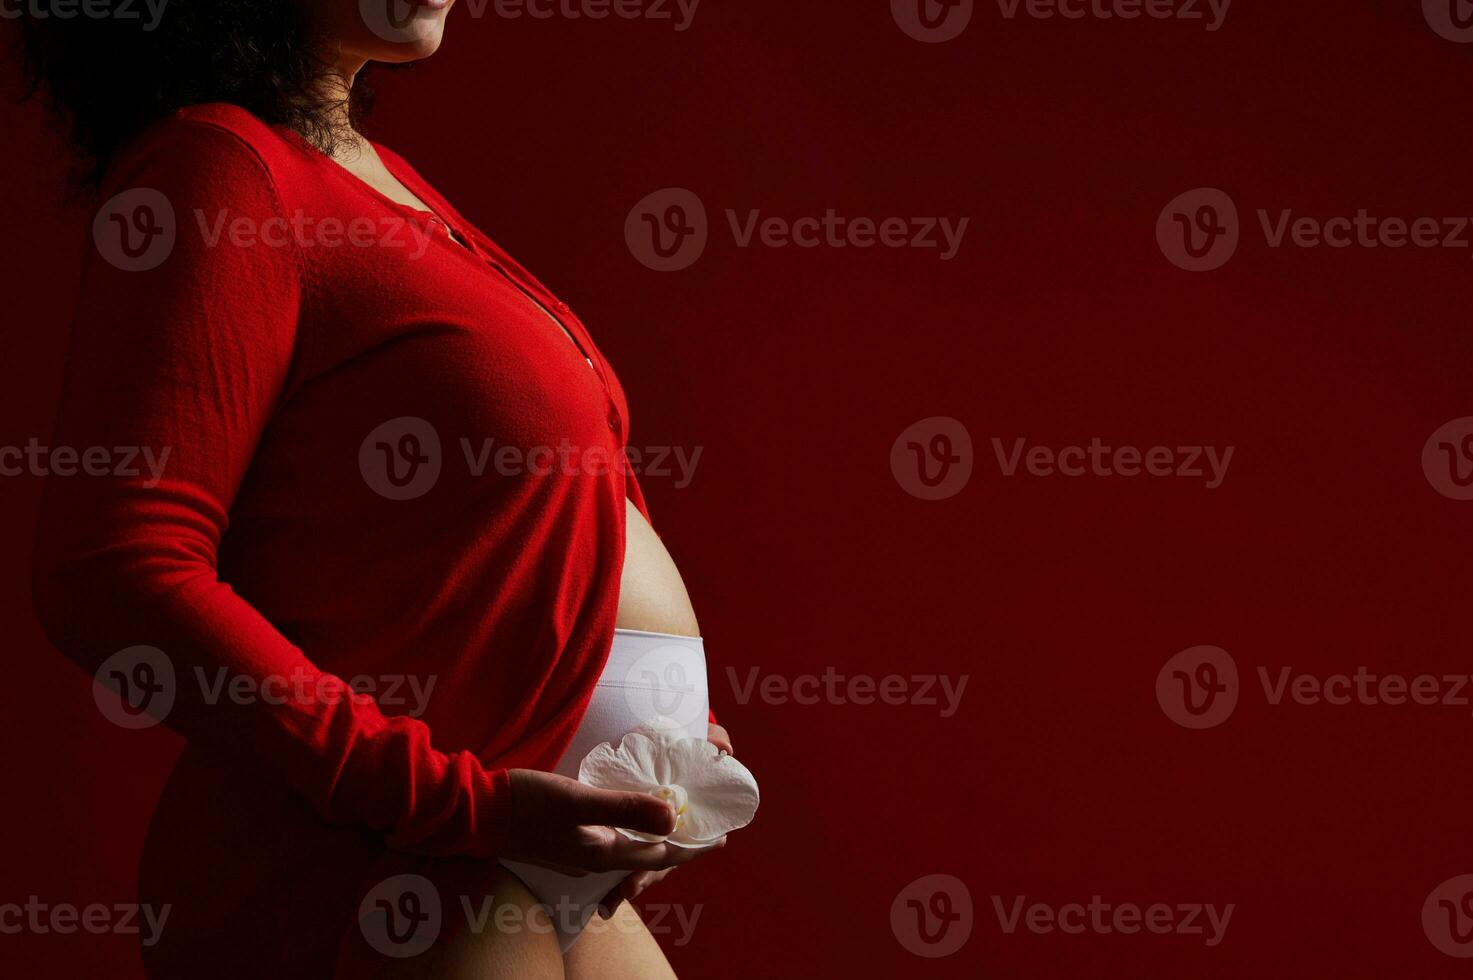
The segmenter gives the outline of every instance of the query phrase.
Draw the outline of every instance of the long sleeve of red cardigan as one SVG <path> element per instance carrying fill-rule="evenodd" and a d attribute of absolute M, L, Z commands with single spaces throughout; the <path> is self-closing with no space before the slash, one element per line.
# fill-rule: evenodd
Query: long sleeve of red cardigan
<path fill-rule="evenodd" d="M 285 781 L 332 823 L 361 825 L 381 831 L 390 847 L 431 854 L 493 855 L 505 833 L 511 808 L 508 772 L 486 769 L 471 752 L 437 752 L 426 724 L 408 716 L 388 716 L 370 697 L 352 695 L 344 681 L 323 671 L 219 577 L 217 557 L 232 502 L 292 377 L 299 318 L 306 296 L 303 256 L 296 247 L 229 247 L 202 235 L 196 214 L 213 221 L 221 200 L 229 200 L 231 219 L 285 219 L 269 170 L 251 148 L 223 129 L 178 126 L 182 139 L 159 139 L 111 181 L 113 188 L 146 187 L 161 191 L 171 203 L 179 228 L 173 254 L 149 272 L 123 271 L 94 253 L 84 273 L 55 446 L 149 447 L 156 457 L 168 452 L 162 478 L 154 487 L 147 469 L 136 476 L 52 476 L 46 489 L 34 566 L 34 596 L 40 619 L 52 642 L 90 673 L 119 649 L 148 644 L 164 651 L 172 664 L 177 698 L 166 722 L 189 738 Z M 221 696 L 212 703 L 199 676 L 216 677 L 221 669 L 260 691 L 273 679 L 299 680 L 283 703 Z"/>

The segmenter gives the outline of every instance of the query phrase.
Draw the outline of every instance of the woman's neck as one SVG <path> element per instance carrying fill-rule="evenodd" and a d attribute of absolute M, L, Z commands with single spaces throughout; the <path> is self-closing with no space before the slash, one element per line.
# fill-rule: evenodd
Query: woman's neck
<path fill-rule="evenodd" d="M 365 63 L 358 59 L 343 58 L 330 67 L 315 86 L 314 95 L 330 105 L 327 120 L 332 128 L 334 136 L 333 145 L 340 145 L 350 152 L 361 148 L 363 139 L 353 126 L 351 107 L 352 90 L 358 73 Z"/>

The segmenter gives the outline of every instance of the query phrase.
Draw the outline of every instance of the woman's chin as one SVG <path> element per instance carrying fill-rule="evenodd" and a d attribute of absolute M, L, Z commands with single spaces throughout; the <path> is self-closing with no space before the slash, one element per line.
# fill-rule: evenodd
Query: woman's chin
<path fill-rule="evenodd" d="M 435 0 L 431 3 L 410 3 L 405 0 L 359 0 L 358 12 L 371 35 L 371 42 L 365 45 L 370 60 L 386 63 L 405 63 L 429 57 L 437 51 L 443 39 L 446 18 L 453 0 Z"/>
<path fill-rule="evenodd" d="M 437 31 L 434 35 L 414 42 L 395 46 L 385 50 L 382 54 L 370 59 L 385 64 L 406 64 L 426 59 L 434 55 L 440 48 L 443 37 L 442 32 Z"/>

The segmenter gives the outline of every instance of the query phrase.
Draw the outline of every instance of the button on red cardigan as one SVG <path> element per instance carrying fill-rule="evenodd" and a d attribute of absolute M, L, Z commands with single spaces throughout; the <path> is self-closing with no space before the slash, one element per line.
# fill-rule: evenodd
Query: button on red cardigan
<path fill-rule="evenodd" d="M 628 431 L 626 399 L 613 372 L 571 310 L 454 210 L 401 159 L 382 149 L 386 165 L 439 216 L 427 245 L 404 222 L 426 217 L 379 194 L 300 139 L 229 105 L 194 107 L 154 126 L 112 166 L 104 198 L 138 187 L 160 191 L 172 207 L 178 239 L 157 268 L 130 272 L 93 253 L 84 273 L 55 445 L 168 448 L 164 477 L 56 477 L 47 483 L 33 578 L 38 614 L 54 643 L 90 671 L 120 649 L 149 644 L 168 655 L 179 693 L 167 721 L 190 739 L 190 753 L 289 788 L 328 824 L 372 830 L 386 847 L 430 855 L 495 856 L 508 824 L 510 767 L 553 768 L 577 727 L 612 640 L 624 543 L 625 497 L 645 509 L 638 485 L 617 463 Z M 346 677 L 435 682 L 424 714 L 343 694 Z M 376 452 L 404 467 L 417 454 L 440 462 L 432 487 L 403 494 L 372 474 Z M 272 678 L 297 679 L 285 701 L 206 696 L 220 668 L 258 688 Z M 530 463 L 570 446 L 578 463 L 500 473 L 493 453 L 512 446 Z M 222 848 L 235 846 L 224 805 L 216 819 Z"/>

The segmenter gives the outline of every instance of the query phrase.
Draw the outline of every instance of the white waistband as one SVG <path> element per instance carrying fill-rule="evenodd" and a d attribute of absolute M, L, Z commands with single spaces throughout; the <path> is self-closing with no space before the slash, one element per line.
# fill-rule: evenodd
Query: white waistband
<path fill-rule="evenodd" d="M 615 636 L 634 637 L 649 637 L 669 640 L 684 643 L 703 644 L 703 638 L 698 636 L 691 636 L 622 628 L 616 628 L 614 632 Z"/>
<path fill-rule="evenodd" d="M 707 682 L 703 640 L 699 637 L 693 637 L 633 630 L 616 629 L 605 666 L 598 682 L 599 686 L 642 687 L 707 692 Z"/>

